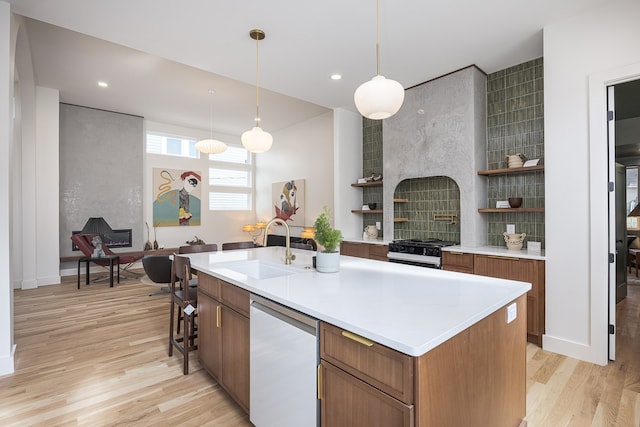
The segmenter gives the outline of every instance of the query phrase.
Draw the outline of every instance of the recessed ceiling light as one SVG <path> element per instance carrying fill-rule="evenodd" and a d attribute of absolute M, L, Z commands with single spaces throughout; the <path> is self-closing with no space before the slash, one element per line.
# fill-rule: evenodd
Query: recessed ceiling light
<path fill-rule="evenodd" d="M 332 76 L 331 74 L 331 79 L 334 80 L 339 80 L 343 77 L 339 74 L 333 74 Z"/>
<path fill-rule="evenodd" d="M 99 86 L 104 88 L 108 87 L 108 83 L 103 81 L 99 81 L 98 84 Z"/>

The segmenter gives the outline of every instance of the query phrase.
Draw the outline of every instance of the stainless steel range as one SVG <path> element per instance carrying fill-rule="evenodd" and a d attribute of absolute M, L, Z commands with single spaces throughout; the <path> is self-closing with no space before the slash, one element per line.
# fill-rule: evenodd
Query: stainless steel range
<path fill-rule="evenodd" d="M 404 240 L 395 240 L 389 244 L 389 250 L 387 256 L 390 262 L 400 263 L 432 268 L 441 268 L 441 247 L 456 245 L 459 243 L 434 239 L 427 239 L 423 240 L 415 239 L 406 239 Z"/>

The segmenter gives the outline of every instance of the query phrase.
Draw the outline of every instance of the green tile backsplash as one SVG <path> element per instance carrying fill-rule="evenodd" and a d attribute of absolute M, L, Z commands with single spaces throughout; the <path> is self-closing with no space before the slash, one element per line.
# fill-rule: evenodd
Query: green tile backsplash
<path fill-rule="evenodd" d="M 487 75 L 487 157 L 488 169 L 506 168 L 505 155 L 522 153 L 529 159 L 539 158 L 542 165 L 544 156 L 543 59 L 540 58 Z M 460 213 L 460 192 L 456 183 L 448 177 L 432 177 L 405 180 L 395 190 L 395 198 L 408 199 L 409 203 L 394 203 L 394 217 L 407 217 L 410 221 L 394 223 L 395 238 L 436 238 L 460 242 L 459 217 L 455 224 L 433 220 L 433 213 Z M 496 200 L 506 200 L 510 197 L 523 197 L 523 208 L 544 208 L 544 172 L 491 176 L 487 177 L 487 207 L 495 207 Z M 506 212 L 502 213 L 485 213 L 488 222 L 487 241 L 489 245 L 504 246 L 503 234 L 507 224 L 515 224 L 517 233 L 526 233 L 525 246 L 527 241 L 540 241 L 543 247 L 545 234 L 544 213 L 529 213 Z M 363 176 L 381 173 L 383 168 L 382 131 L 383 121 L 372 120 L 363 118 Z M 382 187 L 363 187 L 363 203 L 375 203 L 382 207 Z M 382 214 L 363 214 L 363 227 L 383 221 Z M 382 229 L 379 236 L 385 236 Z"/>
<path fill-rule="evenodd" d="M 507 167 L 504 161 L 506 155 L 522 153 L 529 159 L 539 158 L 542 165 L 544 154 L 543 59 L 539 58 L 492 74 L 487 75 L 487 153 L 488 169 L 498 169 Z M 488 176 L 487 207 L 495 207 L 497 200 L 506 200 L 510 197 L 523 197 L 522 208 L 544 208 L 544 173 L 541 171 L 532 173 Z M 503 234 L 507 224 L 515 224 L 517 233 L 526 233 L 525 246 L 527 241 L 540 241 L 544 248 L 544 213 L 528 213 L 506 212 L 485 214 L 488 220 L 488 233 L 487 240 L 489 245 L 504 246 Z"/>

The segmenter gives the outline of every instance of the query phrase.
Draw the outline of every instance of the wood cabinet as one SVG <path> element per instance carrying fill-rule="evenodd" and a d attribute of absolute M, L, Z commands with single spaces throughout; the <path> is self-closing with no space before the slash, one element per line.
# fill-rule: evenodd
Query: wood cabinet
<path fill-rule="evenodd" d="M 442 251 L 442 269 L 452 271 L 475 274 L 484 276 L 528 282 L 532 284 L 532 288 L 527 294 L 527 337 L 530 342 L 542 347 L 542 337 L 545 331 L 545 264 L 543 260 L 538 260 L 505 256 L 487 255 L 449 251 Z"/>
<path fill-rule="evenodd" d="M 474 273 L 480 275 L 499 278 L 515 280 L 531 283 L 532 288 L 527 294 L 527 333 L 528 341 L 536 344 L 542 347 L 542 339 L 545 329 L 545 264 L 543 260 L 539 260 L 502 256 L 481 255 L 477 254 L 474 257 Z"/>
<path fill-rule="evenodd" d="M 442 269 L 445 270 L 473 274 L 474 272 L 474 254 L 470 253 L 456 252 L 443 251 L 441 257 L 442 255 Z"/>
<path fill-rule="evenodd" d="M 340 250 L 341 255 L 351 256 L 369 259 L 384 261 L 388 261 L 387 255 L 388 251 L 388 245 L 378 244 L 372 244 L 357 242 L 351 242 L 343 241 Z"/>
<path fill-rule="evenodd" d="M 249 293 L 245 290 L 206 274 L 200 273 L 198 277 L 198 351 L 201 364 L 245 411 L 249 412 Z"/>
<path fill-rule="evenodd" d="M 418 427 L 469 426 L 516 427 L 520 425 L 525 415 L 526 387 L 526 348 L 525 339 L 526 319 L 518 314 L 525 312 L 526 295 L 510 303 L 421 356 L 412 357 L 331 325 L 322 322 L 320 328 L 320 344 L 319 395 L 321 402 L 321 418 L 323 426 L 414 426 Z M 507 307 L 514 306 L 517 314 L 514 320 L 507 322 Z"/>

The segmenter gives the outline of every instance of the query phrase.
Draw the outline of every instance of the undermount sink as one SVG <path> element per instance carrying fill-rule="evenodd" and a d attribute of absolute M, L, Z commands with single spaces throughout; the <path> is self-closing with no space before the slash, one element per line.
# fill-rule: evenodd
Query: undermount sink
<path fill-rule="evenodd" d="M 221 270 L 226 270 L 246 276 L 255 279 L 260 280 L 296 274 L 296 271 L 282 268 L 256 260 L 253 260 L 224 266 Z"/>

